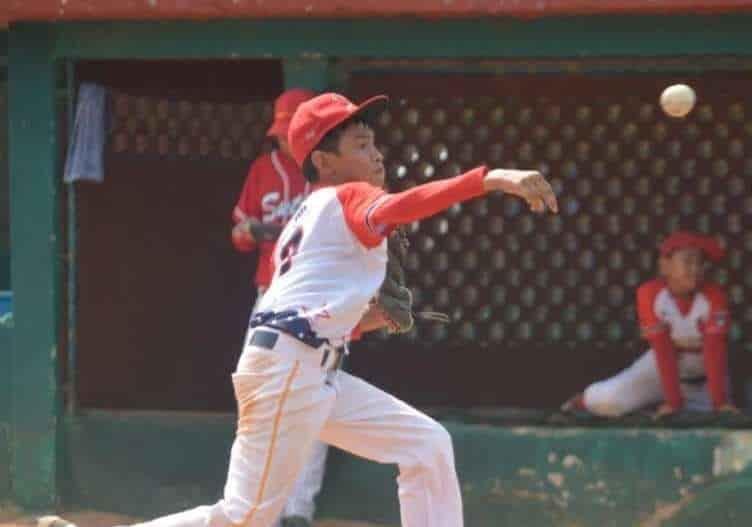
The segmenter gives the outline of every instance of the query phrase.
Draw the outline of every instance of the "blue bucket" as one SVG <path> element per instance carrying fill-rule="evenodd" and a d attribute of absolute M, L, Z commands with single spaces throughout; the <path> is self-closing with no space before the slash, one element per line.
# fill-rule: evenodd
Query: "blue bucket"
<path fill-rule="evenodd" d="M 13 296 L 11 291 L 0 291 L 0 316 L 7 314 L 12 312 L 12 296 Z"/>

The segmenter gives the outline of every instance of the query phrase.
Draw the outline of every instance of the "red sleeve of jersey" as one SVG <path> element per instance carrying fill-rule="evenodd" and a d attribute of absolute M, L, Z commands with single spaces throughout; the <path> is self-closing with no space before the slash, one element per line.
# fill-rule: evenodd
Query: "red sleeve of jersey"
<path fill-rule="evenodd" d="M 372 248 L 380 244 L 384 236 L 371 229 L 366 220 L 369 211 L 373 205 L 388 195 L 382 189 L 363 182 L 358 183 L 350 183 L 342 185 L 337 188 L 337 196 L 343 210 L 345 220 L 350 230 L 365 247 Z"/>
<path fill-rule="evenodd" d="M 343 207 L 348 225 L 364 246 L 371 248 L 377 246 L 396 227 L 429 217 L 453 205 L 485 194 L 483 182 L 487 170 L 482 166 L 456 177 L 437 181 L 417 186 L 400 193 L 388 194 L 366 183 L 354 183 L 343 185 L 338 188 L 338 196 Z"/>
<path fill-rule="evenodd" d="M 657 295 L 665 286 L 661 280 L 652 280 L 645 283 L 638 288 L 637 295 L 637 312 L 640 329 L 642 337 L 647 339 L 650 335 L 662 332 L 666 330 L 666 325 L 658 317 L 654 308 Z"/>
<path fill-rule="evenodd" d="M 655 355 L 658 370 L 666 401 L 674 409 L 680 409 L 683 404 L 679 380 L 678 363 L 676 351 L 671 340 L 669 333 L 665 331 L 648 337 L 650 343 Z"/>
<path fill-rule="evenodd" d="M 727 403 L 728 396 L 726 392 L 727 372 L 727 335 L 730 325 L 727 299 L 725 294 L 719 286 L 710 283 L 703 290 L 710 303 L 709 319 L 703 322 L 701 329 L 703 336 L 703 352 L 705 368 L 708 381 L 708 389 L 715 408 L 719 407 Z"/>
<path fill-rule="evenodd" d="M 251 165 L 239 198 L 232 212 L 232 217 L 234 224 L 232 232 L 232 242 L 236 249 L 243 252 L 251 251 L 256 248 L 256 243 L 244 229 L 239 228 L 239 224 L 250 218 L 254 218 L 259 219 L 261 215 L 261 205 L 260 186 L 259 182 L 262 170 L 258 160 Z"/>
<path fill-rule="evenodd" d="M 664 397 L 672 408 L 679 409 L 683 405 L 679 380 L 677 356 L 667 326 L 658 318 L 654 308 L 656 297 L 665 285 L 659 280 L 654 280 L 644 284 L 637 289 L 637 308 L 641 334 L 650 344 L 655 354 L 656 362 L 664 393 Z"/>

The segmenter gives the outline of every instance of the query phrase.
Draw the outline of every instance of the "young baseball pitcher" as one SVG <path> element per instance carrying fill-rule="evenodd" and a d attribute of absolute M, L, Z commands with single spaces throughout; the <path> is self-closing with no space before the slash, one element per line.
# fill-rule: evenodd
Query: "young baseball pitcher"
<path fill-rule="evenodd" d="M 239 198 L 232 212 L 232 217 L 235 224 L 232 231 L 232 241 L 237 251 L 246 252 L 258 249 L 259 253 L 255 278 L 257 292 L 255 308 L 268 287 L 272 277 L 272 252 L 277 239 L 284 226 L 310 191 L 310 185 L 303 176 L 300 168 L 292 157 L 287 137 L 288 128 L 294 112 L 301 103 L 315 96 L 313 92 L 304 89 L 294 88 L 285 91 L 275 100 L 273 121 L 266 135 L 276 140 L 276 148 L 269 153 L 258 157 L 251 165 Z M 311 523 L 315 512 L 315 498 L 320 491 L 324 476 L 327 453 L 327 444 L 317 441 L 311 452 L 311 456 L 294 485 L 282 514 L 279 524 L 283 527 L 305 527 Z"/>
<path fill-rule="evenodd" d="M 651 347 L 627 369 L 609 379 L 595 383 L 563 405 L 564 411 L 585 410 L 597 415 L 613 417 L 620 416 L 652 404 L 661 403 L 655 417 L 673 413 L 683 408 L 699 411 L 735 411 L 729 402 L 727 366 L 727 335 L 729 327 L 729 318 L 726 295 L 720 286 L 704 279 L 706 261 L 717 262 L 723 257 L 724 251 L 717 241 L 710 237 L 691 232 L 677 231 L 666 238 L 660 246 L 659 265 L 660 278 L 646 282 L 637 290 L 637 308 L 641 334 Z"/>
<path fill-rule="evenodd" d="M 385 278 L 387 256 L 386 239 L 395 228 L 433 215 L 453 205 L 497 190 L 524 198 L 534 211 L 557 210 L 556 198 L 546 179 L 534 171 L 476 168 L 454 178 L 424 184 L 393 195 L 382 190 L 385 174 L 382 155 L 376 147 L 370 122 L 374 113 L 384 106 L 387 97 L 377 96 L 357 106 L 339 94 L 326 93 L 301 104 L 291 121 L 288 138 L 293 156 L 315 188 L 283 230 L 274 253 L 275 275 L 251 322 L 233 380 L 239 413 L 223 499 L 214 505 L 200 507 L 145 523 L 150 527 L 266 527 L 273 524 L 285 504 L 286 497 L 317 439 L 378 462 L 397 464 L 402 525 L 406 527 L 462 527 L 463 519 L 461 496 L 455 469 L 451 437 L 440 424 L 402 401 L 338 368 L 347 342 Z"/>

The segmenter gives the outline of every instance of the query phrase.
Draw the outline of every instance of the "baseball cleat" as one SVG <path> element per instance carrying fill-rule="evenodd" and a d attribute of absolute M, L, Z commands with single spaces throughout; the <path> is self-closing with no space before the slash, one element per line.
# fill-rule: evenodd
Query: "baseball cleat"
<path fill-rule="evenodd" d="M 52 515 L 47 516 L 42 516 L 37 519 L 37 527 L 77 527 L 76 525 L 58 516 Z"/>
<path fill-rule="evenodd" d="M 570 398 L 566 402 L 562 404 L 560 408 L 562 412 L 570 413 L 580 411 L 587 411 L 584 402 L 584 397 L 583 393 L 579 393 Z"/>

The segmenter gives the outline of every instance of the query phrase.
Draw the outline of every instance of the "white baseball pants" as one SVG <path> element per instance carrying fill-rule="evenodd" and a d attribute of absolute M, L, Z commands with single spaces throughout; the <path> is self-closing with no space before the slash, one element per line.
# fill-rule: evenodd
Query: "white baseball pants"
<path fill-rule="evenodd" d="M 315 499 L 321 490 L 325 473 L 328 445 L 320 441 L 316 441 L 313 446 L 309 460 L 305 464 L 294 484 L 280 517 L 274 525 L 277 527 L 281 526 L 281 519 L 285 517 L 300 516 L 312 521 L 314 517 L 316 508 Z M 255 314 L 257 308 L 267 289 L 260 285 L 257 289 L 257 295 L 251 315 Z"/>
<path fill-rule="evenodd" d="M 310 456 L 296 480 L 282 512 L 282 518 L 297 516 L 303 517 L 312 522 L 316 508 L 315 499 L 320 492 L 325 474 L 328 445 L 322 441 L 316 440 L 312 447 Z"/>
<path fill-rule="evenodd" d="M 231 451 L 228 474 L 223 499 L 211 506 L 200 507 L 140 524 L 149 527 L 269 527 L 275 522 L 300 471 L 307 460 L 316 439 L 377 462 L 398 464 L 399 471 L 397 481 L 402 523 L 403 527 L 463 527 L 461 494 L 455 470 L 451 437 L 440 424 L 407 404 L 358 378 L 344 372 L 330 370 L 336 354 L 314 349 L 281 332 L 273 350 L 248 345 L 243 351 L 233 380 L 239 411 L 237 435 Z"/>
<path fill-rule="evenodd" d="M 584 392 L 584 405 L 591 413 L 609 417 L 618 417 L 652 404 L 664 402 L 664 394 L 653 349 L 649 349 L 629 367 L 610 378 L 590 385 Z M 681 383 L 681 387 L 686 409 L 697 411 L 711 411 L 712 403 L 708 393 L 706 383 L 696 384 Z M 703 376 L 705 373 L 702 353 L 685 353 L 677 353 L 679 363 L 678 366 L 680 379 Z"/>

